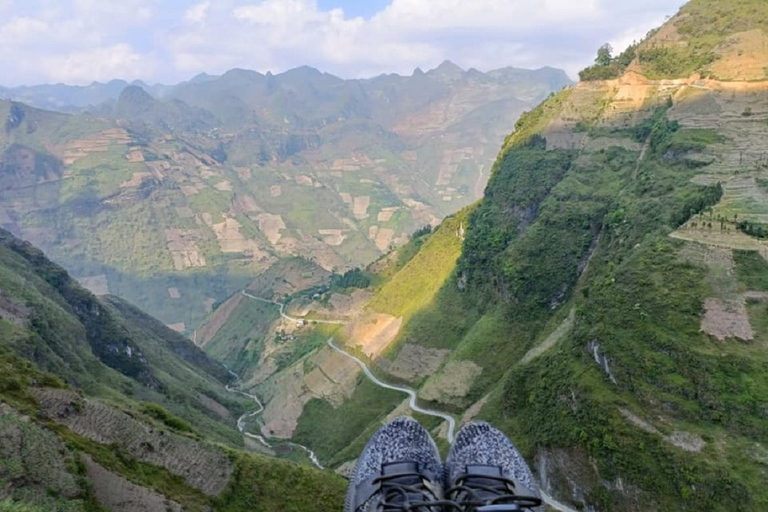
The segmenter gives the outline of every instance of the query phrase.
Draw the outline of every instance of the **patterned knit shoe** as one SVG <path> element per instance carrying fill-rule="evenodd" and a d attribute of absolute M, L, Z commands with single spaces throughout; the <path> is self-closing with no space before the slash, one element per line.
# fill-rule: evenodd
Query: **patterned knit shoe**
<path fill-rule="evenodd" d="M 465 512 L 486 511 L 504 512 L 519 511 L 538 511 L 541 504 L 540 495 L 529 468 L 523 458 L 508 438 L 498 430 L 483 421 L 466 425 L 461 429 L 452 445 L 446 460 L 445 469 L 446 498 L 454 502 Z"/>
<path fill-rule="evenodd" d="M 344 512 L 403 511 L 426 512 L 440 512 L 442 506 L 451 504 L 442 500 L 442 468 L 437 447 L 425 429 L 412 418 L 397 418 L 380 429 L 372 436 L 358 460 L 349 485 Z"/>

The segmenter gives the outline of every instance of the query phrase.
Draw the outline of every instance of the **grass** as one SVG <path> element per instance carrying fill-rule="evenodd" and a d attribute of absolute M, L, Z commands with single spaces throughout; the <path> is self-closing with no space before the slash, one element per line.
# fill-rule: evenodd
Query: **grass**
<path fill-rule="evenodd" d="M 236 372 L 253 367 L 258 360 L 264 347 L 265 338 L 269 333 L 274 322 L 280 318 L 278 306 L 246 298 L 232 313 L 226 323 L 206 345 L 205 350 L 211 356 L 232 366 Z"/>
<path fill-rule="evenodd" d="M 461 240 L 457 234 L 466 218 L 465 214 L 461 213 L 456 216 L 446 219 L 439 229 L 425 242 L 421 251 L 416 255 L 389 281 L 381 289 L 369 305 L 372 310 L 403 318 L 407 322 L 413 314 L 427 306 L 434 298 L 454 268 L 461 251 Z"/>
<path fill-rule="evenodd" d="M 733 252 L 736 265 L 736 272 L 739 280 L 746 289 L 750 291 L 768 291 L 768 262 L 756 251 L 743 251 L 735 250 Z"/>
<path fill-rule="evenodd" d="M 240 454 L 233 456 L 236 465 L 236 471 L 230 489 L 212 503 L 214 509 L 223 512 L 244 512 L 281 510 L 291 512 L 340 510 L 343 506 L 347 483 L 344 479 L 328 472 L 322 473 L 307 467 L 287 462 L 280 462 L 253 455 Z"/>
<path fill-rule="evenodd" d="M 379 423 L 391 410 L 406 397 L 403 393 L 378 387 L 361 373 L 352 397 L 337 408 L 324 400 L 315 398 L 309 401 L 305 406 L 292 439 L 297 442 L 311 448 L 326 465 L 340 460 L 339 454 L 360 436 L 361 432 L 365 431 L 368 426 Z"/>

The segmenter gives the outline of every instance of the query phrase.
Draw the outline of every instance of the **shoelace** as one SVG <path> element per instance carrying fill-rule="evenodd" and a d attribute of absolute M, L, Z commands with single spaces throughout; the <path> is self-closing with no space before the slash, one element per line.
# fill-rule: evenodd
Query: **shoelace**
<path fill-rule="evenodd" d="M 456 485 L 446 491 L 446 496 L 458 498 L 453 503 L 461 510 L 468 512 L 472 511 L 481 512 L 514 512 L 528 510 L 542 505 L 542 500 L 533 496 L 518 495 L 514 493 L 515 483 L 508 478 L 486 475 L 463 475 L 456 479 Z"/>
<path fill-rule="evenodd" d="M 416 472 L 405 472 L 381 476 L 374 480 L 374 484 L 381 483 L 381 505 L 383 510 L 389 512 L 410 512 L 414 511 L 429 512 L 439 511 L 443 507 L 460 508 L 454 501 L 439 499 L 437 495 L 423 480 L 421 475 Z"/>

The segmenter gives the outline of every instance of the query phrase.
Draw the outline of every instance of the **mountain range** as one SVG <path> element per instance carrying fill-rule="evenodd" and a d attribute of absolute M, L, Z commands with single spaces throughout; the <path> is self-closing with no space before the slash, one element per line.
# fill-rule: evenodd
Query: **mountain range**
<path fill-rule="evenodd" d="M 324 268 L 317 259 L 284 253 L 231 283 L 190 341 L 117 296 L 94 296 L 36 247 L 0 230 L 0 501 L 0 510 L 217 510 L 340 510 L 345 482 L 334 473 L 347 474 L 373 431 L 393 416 L 414 415 L 432 434 L 445 454 L 454 425 L 478 419 L 490 421 L 512 439 L 530 463 L 548 506 L 556 510 L 721 512 L 768 510 L 768 169 L 764 143 L 768 138 L 768 5 L 761 0 L 692 0 L 662 26 L 617 56 L 604 46 L 579 83 L 552 94 L 509 126 L 481 199 L 449 214 L 437 227 L 423 226 L 361 268 Z M 152 199 L 156 193 L 202 183 L 207 187 L 184 196 L 225 211 L 212 225 L 248 218 L 232 212 L 248 179 L 234 181 L 240 166 L 227 175 L 232 191 L 207 175 L 238 155 L 230 127 L 251 115 L 265 126 L 302 125 L 301 135 L 285 144 L 252 132 L 270 166 L 284 150 L 306 158 L 312 135 L 326 133 L 329 111 L 296 105 L 290 118 L 276 100 L 269 112 L 230 110 L 211 118 L 205 105 L 188 99 L 158 99 L 140 86 L 129 86 L 96 117 L 55 113 L 12 102 L 6 103 L 3 175 L 16 209 L 4 206 L 6 225 L 46 240 L 44 228 L 61 237 L 52 247 L 77 252 L 96 243 L 73 235 L 75 229 L 108 237 L 129 262 L 136 248 L 153 248 L 146 226 L 162 219 L 176 196 Z M 139 177 L 120 194 L 99 195 L 113 177 L 104 157 L 115 151 L 114 167 L 151 164 L 176 147 L 161 176 Z M 209 247 L 189 232 L 209 224 L 195 210 L 174 240 L 171 251 L 197 262 L 187 242 Z M 190 291 L 161 283 L 144 301 L 185 301 Z M 61 151 L 74 132 L 85 140 L 96 121 L 107 140 Z M 30 221 L 62 197 L 69 198 L 47 225 Z M 305 202 L 322 202 L 323 185 L 314 174 Z M 121 208 L 131 212 L 118 220 L 130 230 L 110 233 L 115 217 L 97 217 Z M 239 194 L 226 204 L 205 189 Z M 424 90 L 423 102 L 434 80 L 415 73 Z M 421 407 L 415 412 L 405 389 L 413 390 Z M 312 470 L 307 452 L 327 470 Z M 180 143 L 176 131 L 197 142 Z M 264 199 L 247 189 L 260 208 Z M 80 159 L 99 158 L 96 168 Z M 355 111 L 360 103 L 340 102 Z M 201 77 L 202 86 L 218 79 Z"/>
<path fill-rule="evenodd" d="M 509 68 L 484 73 L 462 70 L 448 61 L 436 69 L 409 76 L 385 75 L 369 80 L 343 80 L 305 66 L 276 75 L 234 69 L 221 76 L 205 75 L 172 87 L 114 81 L 80 88 L 60 85 L 8 89 L 1 93 L 11 99 L 0 103 L 4 128 L 0 133 L 0 225 L 36 244 L 97 294 L 112 293 L 126 298 L 179 330 L 193 332 L 213 306 L 282 258 L 303 257 L 330 273 L 365 264 L 407 240 L 408 234 L 427 224 L 436 225 L 442 217 L 481 197 L 493 158 L 507 130 L 524 110 L 571 82 L 563 72 L 549 68 L 532 71 Z"/>

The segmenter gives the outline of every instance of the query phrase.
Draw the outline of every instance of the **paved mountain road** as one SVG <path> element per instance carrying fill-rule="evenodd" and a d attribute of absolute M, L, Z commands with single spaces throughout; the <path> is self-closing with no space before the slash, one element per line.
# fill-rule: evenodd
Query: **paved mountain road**
<path fill-rule="evenodd" d="M 328 346 L 343 355 L 355 361 L 361 368 L 369 379 L 377 385 L 384 388 L 405 393 L 410 397 L 409 405 L 412 410 L 423 414 L 441 418 L 448 422 L 448 430 L 447 437 L 450 444 L 454 441 L 455 419 L 448 414 L 433 410 L 420 408 L 416 402 L 417 398 L 416 392 L 412 389 L 392 385 L 385 383 L 380 380 L 371 372 L 363 361 L 351 354 L 341 349 L 334 344 L 332 337 L 327 340 Z"/>
<path fill-rule="evenodd" d="M 448 429 L 447 438 L 450 443 L 454 441 L 455 420 L 451 415 L 437 411 L 420 408 L 416 402 L 417 396 L 415 391 L 411 389 L 388 384 L 380 380 L 372 373 L 364 362 L 355 356 L 334 345 L 333 338 L 328 338 L 327 346 L 344 356 L 353 360 L 363 371 L 372 382 L 381 387 L 405 393 L 410 397 L 409 405 L 412 410 L 427 415 L 438 417 L 448 422 Z M 289 321 L 300 322 L 305 319 L 291 317 L 284 313 L 285 304 L 254 296 L 243 290 L 242 294 L 251 299 L 279 306 L 281 317 Z M 550 507 L 560 512 L 577 512 L 577 511 L 557 501 L 542 490 L 540 490 L 543 501 Z M 260 407 L 258 411 L 245 414 L 238 421 L 238 429 L 241 425 L 241 421 L 263 411 L 263 406 L 257 397 L 241 391 L 236 391 L 254 399 Z M 296 444 L 310 453 L 310 457 L 316 466 L 322 468 L 319 462 L 312 452 L 307 448 Z M 340 325 L 347 325 L 344 321 L 318 321 L 317 323 Z M 262 437 L 243 433 L 261 441 L 266 444 Z"/>

